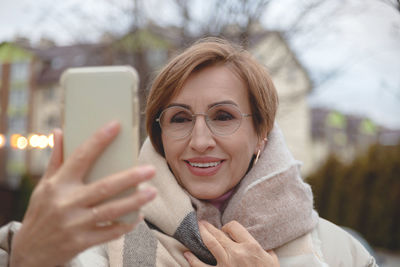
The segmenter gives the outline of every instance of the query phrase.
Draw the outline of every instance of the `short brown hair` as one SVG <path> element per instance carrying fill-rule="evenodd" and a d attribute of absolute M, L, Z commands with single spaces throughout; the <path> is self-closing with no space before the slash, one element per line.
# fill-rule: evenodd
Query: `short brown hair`
<path fill-rule="evenodd" d="M 221 64 L 225 65 L 241 78 L 248 89 L 248 93 L 254 127 L 258 136 L 262 139 L 272 129 L 274 122 L 278 104 L 278 99 L 275 87 L 265 67 L 259 63 L 244 49 L 225 40 L 218 38 L 205 38 L 198 41 L 170 61 L 160 72 L 155 79 L 151 87 L 146 106 L 146 129 L 153 145 L 157 152 L 164 156 L 164 151 L 161 136 L 161 129 L 159 124 L 156 120 L 162 111 L 169 103 L 180 91 L 191 73 L 212 65 Z"/>

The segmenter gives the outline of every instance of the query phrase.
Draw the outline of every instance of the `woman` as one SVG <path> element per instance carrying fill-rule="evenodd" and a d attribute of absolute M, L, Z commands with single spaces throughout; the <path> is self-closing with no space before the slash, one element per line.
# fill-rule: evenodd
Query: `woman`
<path fill-rule="evenodd" d="M 82 179 L 93 161 L 118 132 L 118 125 L 114 123 L 101 130 L 64 163 L 61 157 L 61 133 L 56 131 L 56 146 L 47 173 L 35 190 L 27 213 L 19 231 L 12 225 L 2 229 L 11 241 L 2 243 L 4 251 L 11 251 L 11 266 L 52 266 L 68 262 L 73 266 L 179 266 L 282 266 L 375 266 L 374 260 L 358 242 L 339 228 L 320 218 L 314 210 L 310 187 L 302 181 L 299 172 L 299 163 L 292 158 L 274 121 L 277 108 L 276 90 L 265 69 L 245 51 L 223 40 L 211 38 L 198 42 L 170 62 L 155 79 L 148 99 L 146 124 L 150 139 L 144 142 L 140 155 L 141 166 L 118 174 L 91 185 L 82 185 Z M 145 220 L 135 226 L 110 223 L 117 217 L 140 207 Z M 130 198 L 102 204 L 103 200 L 129 187 L 140 183 L 140 189 Z M 76 255 L 90 246 L 111 241 Z M 16 234 L 11 238 L 14 229 Z"/>

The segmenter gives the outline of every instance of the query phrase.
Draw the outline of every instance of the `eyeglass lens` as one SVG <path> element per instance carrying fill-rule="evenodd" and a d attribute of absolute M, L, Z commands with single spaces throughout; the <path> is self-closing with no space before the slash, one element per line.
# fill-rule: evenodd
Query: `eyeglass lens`
<path fill-rule="evenodd" d="M 221 135 L 228 135 L 233 133 L 239 128 L 242 118 L 242 114 L 236 106 L 229 104 L 215 105 L 207 111 L 206 114 L 194 114 L 189 110 L 183 107 L 175 106 L 165 109 L 162 113 L 160 119 L 160 124 L 163 131 L 169 135 L 178 138 L 182 138 L 188 135 L 192 130 L 197 116 L 205 116 L 206 122 L 209 128 L 214 134 Z"/>

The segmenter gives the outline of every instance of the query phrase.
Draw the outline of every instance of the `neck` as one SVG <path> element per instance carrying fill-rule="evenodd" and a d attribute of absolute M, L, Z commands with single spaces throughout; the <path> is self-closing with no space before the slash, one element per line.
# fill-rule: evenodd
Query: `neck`
<path fill-rule="evenodd" d="M 224 206 L 224 205 L 229 198 L 230 198 L 233 193 L 234 189 L 232 189 L 222 195 L 214 199 L 208 200 L 208 202 L 215 206 L 217 208 L 221 211 Z"/>

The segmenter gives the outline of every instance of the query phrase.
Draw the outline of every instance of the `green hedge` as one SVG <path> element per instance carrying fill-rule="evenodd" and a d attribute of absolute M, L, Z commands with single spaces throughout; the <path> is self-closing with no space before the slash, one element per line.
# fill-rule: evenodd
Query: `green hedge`
<path fill-rule="evenodd" d="M 396 250 L 400 249 L 400 144 L 396 146 L 386 146 L 374 145 L 366 153 L 359 156 L 349 165 L 343 164 L 333 155 L 328 158 L 324 165 L 306 179 L 311 184 L 315 199 L 315 206 L 321 217 L 325 218 L 339 225 L 350 227 L 361 233 L 368 242 L 373 246 Z"/>

